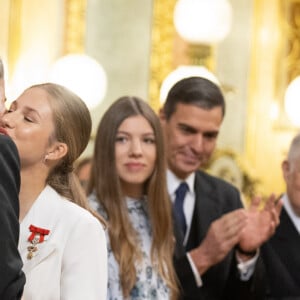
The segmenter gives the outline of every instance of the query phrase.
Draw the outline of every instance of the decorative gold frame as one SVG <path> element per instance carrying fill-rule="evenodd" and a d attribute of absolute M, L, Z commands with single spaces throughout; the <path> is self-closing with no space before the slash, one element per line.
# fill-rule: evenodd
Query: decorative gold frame
<path fill-rule="evenodd" d="M 64 39 L 64 54 L 73 53 L 83 53 L 85 48 L 85 40 L 86 22 L 86 18 L 87 0 L 65 0 L 65 16 Z"/>
<path fill-rule="evenodd" d="M 273 127 L 277 130 L 297 130 L 289 120 L 285 112 L 284 103 L 284 97 L 285 91 L 289 83 L 296 77 L 300 75 L 300 0 L 280 0 L 279 5 L 280 40 L 279 42 L 278 61 L 281 63 L 278 63 L 275 76 L 276 84 L 275 97 L 277 100 L 280 114 Z"/>
<path fill-rule="evenodd" d="M 12 0 L 10 1 L 9 12 L 9 22 L 8 47 L 8 52 L 7 56 L 8 64 L 8 73 L 10 77 L 10 80 L 15 68 L 17 61 L 20 54 L 21 35 L 22 33 L 21 22 L 22 4 L 22 0 Z"/>
<path fill-rule="evenodd" d="M 150 74 L 149 91 L 150 105 L 154 110 L 158 111 L 160 107 L 160 103 L 159 94 L 161 85 L 164 79 L 173 69 L 173 55 L 175 30 L 173 24 L 173 11 L 175 6 L 176 0 L 160 1 L 162 0 L 153 0 L 153 15 L 152 38 L 152 44 L 150 64 Z"/>

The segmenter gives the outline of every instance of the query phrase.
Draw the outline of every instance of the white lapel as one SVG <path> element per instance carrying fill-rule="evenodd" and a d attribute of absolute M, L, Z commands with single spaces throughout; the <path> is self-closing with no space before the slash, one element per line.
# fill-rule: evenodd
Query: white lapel
<path fill-rule="evenodd" d="M 22 222 L 21 221 L 20 229 L 19 250 L 21 254 L 22 258 L 24 264 L 23 269 L 25 273 L 29 272 L 33 268 L 50 255 L 57 247 L 57 241 L 55 241 L 55 235 L 53 235 L 57 221 L 56 217 L 58 214 L 61 200 L 55 190 L 50 187 L 51 186 L 46 186 L 34 203 Z M 37 250 L 34 255 L 31 259 L 27 259 L 28 251 L 27 247 L 32 244 L 27 240 L 31 233 L 29 229 L 30 225 L 50 230 L 50 234 L 45 237 L 45 241 L 41 243 L 37 244 Z"/>

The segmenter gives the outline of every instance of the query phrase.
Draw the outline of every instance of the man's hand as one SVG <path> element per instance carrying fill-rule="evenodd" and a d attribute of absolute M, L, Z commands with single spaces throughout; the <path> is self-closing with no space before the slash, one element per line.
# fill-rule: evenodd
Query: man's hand
<path fill-rule="evenodd" d="M 223 260 L 224 258 L 229 252 L 239 241 L 241 235 L 247 224 L 247 214 L 245 209 L 239 209 L 226 214 L 212 223 L 203 242 L 196 248 L 189 252 L 190 256 L 198 270 L 199 274 L 201 275 L 204 273 L 212 266 Z"/>
<path fill-rule="evenodd" d="M 282 207 L 282 203 L 280 201 L 276 201 L 275 196 L 271 195 L 267 201 L 263 209 L 260 209 L 261 198 L 257 197 L 253 198 L 249 207 L 246 212 L 247 216 L 247 224 L 242 233 L 239 243 L 239 248 L 246 252 L 251 252 L 257 249 L 274 234 L 276 228 L 279 224 L 279 218 Z"/>

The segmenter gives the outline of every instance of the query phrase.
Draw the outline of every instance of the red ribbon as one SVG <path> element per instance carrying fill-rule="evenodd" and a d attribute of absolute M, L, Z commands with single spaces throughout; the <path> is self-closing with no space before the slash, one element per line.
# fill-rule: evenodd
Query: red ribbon
<path fill-rule="evenodd" d="M 33 226 L 35 225 L 30 225 L 29 229 L 31 233 L 31 234 L 28 239 L 30 242 L 34 239 L 36 234 L 39 234 L 39 243 L 42 243 L 44 240 L 45 235 L 48 235 L 50 232 L 50 230 L 41 228 L 39 227 Z"/>

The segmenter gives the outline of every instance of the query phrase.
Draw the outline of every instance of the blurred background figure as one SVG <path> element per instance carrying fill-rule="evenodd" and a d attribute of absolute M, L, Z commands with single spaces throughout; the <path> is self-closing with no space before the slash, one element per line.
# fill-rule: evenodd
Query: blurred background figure
<path fill-rule="evenodd" d="M 268 289 L 266 295 L 266 299 L 300 299 L 300 258 L 299 254 L 300 244 L 300 133 L 293 138 L 287 157 L 282 163 L 282 169 L 283 175 L 286 185 L 286 191 L 281 198 L 283 205 L 282 211 L 280 217 L 280 223 L 274 235 L 262 248 L 262 255 L 265 263 L 267 275 L 266 278 L 268 285 Z"/>
<path fill-rule="evenodd" d="M 86 192 L 88 183 L 90 176 L 92 163 L 92 159 L 91 157 L 87 157 L 77 161 L 74 171 L 78 178 L 84 190 L 85 190 Z"/>

